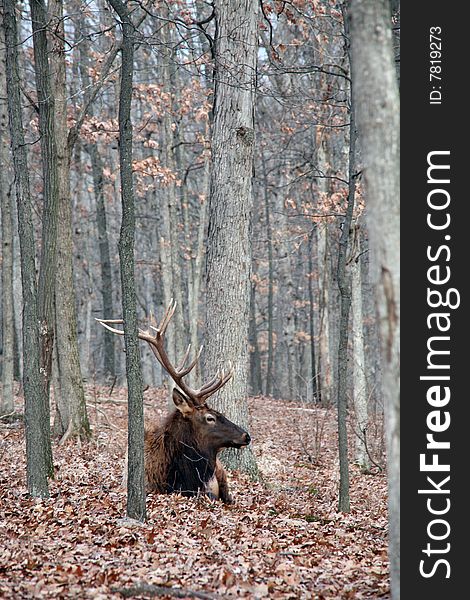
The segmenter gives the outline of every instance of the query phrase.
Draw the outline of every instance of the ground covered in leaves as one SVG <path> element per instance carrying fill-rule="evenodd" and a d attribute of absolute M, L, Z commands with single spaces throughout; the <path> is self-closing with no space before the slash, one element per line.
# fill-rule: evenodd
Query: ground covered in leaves
<path fill-rule="evenodd" d="M 351 467 L 351 513 L 337 513 L 338 474 L 335 411 L 261 398 L 249 400 L 253 445 L 264 480 L 255 484 L 239 474 L 229 474 L 234 505 L 228 507 L 205 498 L 193 499 L 149 494 L 147 502 L 148 522 L 142 525 L 125 520 L 125 490 L 121 485 L 126 439 L 126 406 L 124 389 L 112 393 L 89 389 L 89 413 L 95 435 L 91 443 L 79 445 L 76 441 L 53 447 L 57 478 L 50 484 L 51 497 L 47 500 L 30 500 L 25 491 L 24 433 L 21 421 L 0 424 L 0 598 L 68 598 L 104 600 L 124 597 L 117 589 L 141 587 L 136 597 L 145 597 L 143 585 L 151 585 L 160 597 L 324 599 L 387 598 L 389 589 L 387 547 L 386 481 L 384 474 L 362 474 L 355 466 Z M 159 418 L 167 408 L 164 392 L 146 391 L 146 419 Z"/>

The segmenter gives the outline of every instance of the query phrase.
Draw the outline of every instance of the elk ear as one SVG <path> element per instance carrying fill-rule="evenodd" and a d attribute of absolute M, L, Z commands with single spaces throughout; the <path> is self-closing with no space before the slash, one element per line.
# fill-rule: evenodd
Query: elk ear
<path fill-rule="evenodd" d="M 182 414 L 182 415 L 186 417 L 193 413 L 194 409 L 190 402 L 178 389 L 174 388 L 173 393 L 173 401 L 176 407 Z"/>

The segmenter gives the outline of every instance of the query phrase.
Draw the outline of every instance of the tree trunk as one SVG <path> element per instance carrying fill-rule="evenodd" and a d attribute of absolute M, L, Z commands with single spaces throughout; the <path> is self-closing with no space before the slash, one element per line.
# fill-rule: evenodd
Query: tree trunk
<path fill-rule="evenodd" d="M 92 143 L 88 145 L 88 151 L 90 158 L 92 169 L 93 183 L 96 206 L 96 217 L 98 233 L 99 249 L 100 258 L 101 292 L 102 307 L 104 318 L 111 318 L 114 313 L 113 290 L 113 286 L 110 251 L 107 227 L 107 219 L 104 194 L 104 186 L 103 163 L 97 145 Z M 112 378 L 116 376 L 115 345 L 114 336 L 110 331 L 103 330 L 103 367 L 105 378 Z"/>
<path fill-rule="evenodd" d="M 169 231 L 169 226 L 170 216 L 168 204 L 164 198 L 160 199 L 161 218 L 161 222 L 159 246 L 160 250 L 161 275 L 163 291 L 163 300 L 164 304 L 163 311 L 169 306 L 172 298 L 173 285 L 171 255 Z M 168 355 L 175 365 L 181 358 L 175 358 L 175 327 L 170 327 L 167 334 Z M 162 367 L 162 378 L 166 379 L 168 388 L 168 406 L 171 411 L 173 404 L 171 398 L 171 391 L 174 387 L 174 383 Z"/>
<path fill-rule="evenodd" d="M 10 173 L 8 144 L 8 119 L 6 79 L 6 64 L 3 17 L 3 10 L 0 14 L 0 198 L 2 229 L 2 274 L 1 278 L 2 288 L 2 344 L 3 348 L 2 359 L 2 388 L 0 402 L 0 416 L 13 413 L 14 409 L 13 382 L 14 378 L 14 317 L 13 284 L 13 210 L 11 190 L 8 179 Z"/>
<path fill-rule="evenodd" d="M 49 471 L 48 452 L 45 447 L 47 438 L 43 431 L 50 428 L 44 412 L 46 396 L 41 373 L 41 359 L 35 256 L 35 245 L 26 149 L 23 130 L 17 49 L 17 28 L 15 12 L 15 2 L 11 0 L 4 0 L 4 20 L 6 51 L 7 92 L 11 142 L 15 179 L 18 216 L 18 228 L 21 256 L 21 268 L 23 295 L 23 364 L 25 407 L 26 457 L 27 485 L 29 494 L 34 497 L 45 497 L 49 495 L 47 478 Z"/>
<path fill-rule="evenodd" d="M 181 360 L 181 356 L 176 356 L 177 338 L 182 333 L 178 331 L 178 326 L 181 321 L 183 308 L 181 297 L 175 298 L 175 292 L 177 284 L 174 280 L 175 270 L 175 250 L 173 246 L 177 245 L 177 241 L 172 239 L 172 214 L 174 218 L 174 205 L 175 197 L 173 183 L 170 183 L 167 189 L 161 191 L 159 200 L 161 220 L 160 237 L 160 254 L 162 275 L 164 310 L 169 306 L 172 299 L 176 300 L 178 308 L 178 320 L 175 320 L 174 326 L 170 327 L 167 335 L 168 355 L 175 365 Z M 163 155 L 165 159 L 165 167 L 172 169 L 173 165 L 172 133 L 170 116 L 167 111 L 163 118 L 164 144 Z M 168 388 L 168 408 L 172 411 L 173 405 L 171 398 L 174 382 L 162 368 L 162 376 L 166 379 Z M 168 72 L 169 66 L 165 63 L 163 64 L 164 80 L 167 81 L 169 77 Z M 170 60 L 165 56 L 164 61 Z M 161 29 L 165 30 L 168 24 Z"/>
<path fill-rule="evenodd" d="M 257 37 L 257 0 L 228 1 L 218 0 L 214 6 L 217 26 L 214 113 L 212 137 L 212 154 L 207 263 L 206 268 L 205 370 L 206 376 L 232 363 L 235 371 L 233 379 L 216 397 L 213 404 L 230 419 L 243 427 L 248 428 L 247 394 L 248 390 L 248 326 L 249 322 L 251 251 L 250 228 L 252 208 L 252 181 L 254 138 L 254 93 L 256 81 Z M 255 477 L 257 473 L 253 452 L 249 449 L 227 452 L 224 459 L 229 468 L 240 468 Z"/>
<path fill-rule="evenodd" d="M 199 341 L 198 334 L 200 294 L 202 279 L 202 268 L 204 256 L 204 247 L 207 223 L 209 187 L 210 179 L 210 157 L 208 152 L 208 148 L 204 148 L 204 175 L 202 179 L 200 196 L 199 219 L 196 242 L 196 246 L 191 259 L 191 267 L 189 270 L 188 286 L 189 306 L 189 322 L 191 345 L 194 350 L 198 349 Z M 208 123 L 206 129 L 206 143 L 208 144 L 210 135 Z M 200 376 L 198 363 L 194 369 L 196 379 Z"/>
<path fill-rule="evenodd" d="M 18 238 L 14 233 L 13 242 L 13 283 L 14 329 L 14 378 L 18 381 L 23 382 L 23 342 L 22 329 L 23 307 L 22 281 L 21 268 L 21 252 Z M 12 218 L 13 232 L 18 232 L 18 217 L 15 202 L 13 202 L 12 209 L 13 207 Z"/>
<path fill-rule="evenodd" d="M 274 300 L 274 261 L 271 219 L 271 208 L 269 203 L 268 184 L 266 169 L 266 165 L 263 154 L 262 160 L 264 183 L 264 197 L 267 241 L 268 261 L 268 286 L 267 309 L 267 364 L 265 392 L 267 396 L 273 395 L 274 371 L 274 312 L 273 308 Z"/>
<path fill-rule="evenodd" d="M 314 269 L 313 255 L 314 249 L 314 230 L 313 228 L 309 235 L 308 254 L 308 282 L 309 304 L 309 316 L 310 338 L 310 375 L 312 383 L 312 401 L 316 402 L 320 401 L 318 382 L 317 365 L 316 353 L 315 348 L 316 344 L 315 337 L 315 326 L 314 303 L 314 291 L 313 287 Z"/>
<path fill-rule="evenodd" d="M 256 286 L 254 282 L 252 282 L 251 289 L 250 312 L 249 338 L 250 350 L 250 376 L 251 384 L 250 384 L 252 395 L 261 395 L 263 392 L 262 387 L 261 366 L 260 353 L 258 341 L 258 335 L 256 317 Z"/>
<path fill-rule="evenodd" d="M 328 223 L 323 221 L 317 224 L 317 250 L 319 269 L 318 267 L 319 275 L 318 283 L 319 293 L 319 325 L 318 329 L 319 347 L 318 368 L 320 380 L 320 389 L 319 393 L 322 403 L 328 406 L 332 404 L 332 361 L 330 351 L 330 317 L 329 306 L 330 284 L 330 263 L 328 233 Z"/>
<path fill-rule="evenodd" d="M 53 21 L 54 38 L 52 38 L 50 59 L 52 78 L 52 91 L 54 95 L 55 123 L 57 158 L 58 219 L 60 224 L 57 237 L 57 268 L 60 275 L 55 282 L 55 331 L 57 350 L 58 383 L 60 388 L 56 390 L 55 398 L 57 409 L 53 432 L 60 437 L 62 443 L 71 436 L 87 439 L 90 435 L 90 427 L 87 416 L 84 390 L 80 365 L 77 336 L 75 297 L 75 289 L 73 275 L 72 206 L 70 190 L 70 149 L 68 145 L 67 104 L 65 60 L 65 38 L 63 14 L 63 0 L 51 0 L 49 8 Z"/>
<path fill-rule="evenodd" d="M 134 44 L 134 30 L 127 7 L 121 0 L 108 0 L 120 19 L 123 32 L 120 93 L 119 100 L 119 142 L 122 212 L 122 220 L 119 243 L 121 274 L 122 302 L 126 356 L 126 370 L 128 386 L 128 439 L 127 516 L 144 522 L 146 516 L 146 504 L 144 474 L 144 439 L 143 390 L 139 346 L 137 334 L 137 321 L 134 256 L 135 222 L 135 210 L 132 165 L 132 126 L 130 110 L 132 97 Z"/>
<path fill-rule="evenodd" d="M 41 369 L 45 391 L 43 409 L 45 422 L 50 423 L 49 389 L 54 339 L 54 299 L 57 263 L 58 186 L 57 171 L 57 156 L 54 96 L 52 92 L 50 72 L 48 59 L 49 51 L 46 34 L 48 25 L 48 18 L 44 0 L 30 0 L 30 4 L 33 36 L 34 65 L 39 112 L 39 126 L 42 164 L 44 205 L 42 223 L 41 255 L 38 286 L 38 307 L 40 324 L 41 354 Z M 45 441 L 44 448 L 47 453 L 47 459 L 49 475 L 53 475 L 52 453 L 50 439 L 50 425 L 44 429 Z"/>
<path fill-rule="evenodd" d="M 171 284 L 170 297 L 174 299 L 178 307 L 175 317 L 172 339 L 174 345 L 171 349 L 170 355 L 177 364 L 185 353 L 187 342 L 185 338 L 184 315 L 186 307 L 183 301 L 183 295 L 182 291 L 183 283 L 180 253 L 179 226 L 182 222 L 181 215 L 181 207 L 179 206 L 175 180 L 171 180 L 162 194 L 163 200 L 167 205 L 164 212 L 164 216 L 168 221 L 165 225 L 166 240 L 164 245 L 167 255 L 167 263 L 171 270 Z M 174 88 L 171 70 L 176 67 L 173 61 L 171 26 L 169 21 L 161 29 L 161 39 L 163 46 L 163 61 L 161 71 L 163 79 L 163 89 L 168 99 L 168 106 L 163 117 L 163 131 L 164 136 L 163 147 L 163 154 L 166 166 L 176 178 L 176 170 L 174 122 L 175 118 L 174 111 Z"/>
<path fill-rule="evenodd" d="M 275 380 L 274 393 L 283 399 L 291 399 L 296 397 L 298 368 L 295 349 L 295 288 L 293 278 L 293 263 L 291 259 L 292 251 L 288 221 L 286 214 L 285 197 L 282 190 L 286 188 L 286 178 L 282 176 L 281 192 L 275 195 L 276 201 L 275 209 L 276 215 L 275 229 L 281 232 L 282 237 L 279 241 L 277 257 L 278 264 L 277 275 L 282 285 L 277 285 L 276 309 L 277 323 L 276 366 L 273 375 Z"/>
<path fill-rule="evenodd" d="M 353 358 L 353 391 L 355 446 L 355 461 L 364 471 L 370 468 L 370 460 L 367 450 L 367 432 L 368 418 L 366 368 L 365 361 L 364 342 L 362 296 L 362 288 L 360 242 L 360 226 L 356 224 L 354 230 L 354 252 L 356 256 L 352 256 L 351 265 L 351 302 L 352 324 Z"/>
<path fill-rule="evenodd" d="M 400 466 L 399 345 L 400 339 L 399 264 L 399 97 L 395 71 L 390 24 L 390 8 L 388 0 L 353 0 L 351 7 L 351 55 L 353 92 L 360 135 L 367 200 L 367 221 L 370 237 L 370 248 L 374 258 L 375 271 L 373 276 L 376 292 L 379 322 L 382 342 L 383 385 L 386 425 L 389 498 L 389 546 L 392 599 L 397 600 L 400 596 Z"/>
<path fill-rule="evenodd" d="M 340 473 L 340 482 L 338 510 L 342 512 L 349 512 L 350 508 L 347 419 L 348 362 L 348 341 L 349 315 L 351 303 L 351 276 L 348 265 L 349 260 L 348 251 L 355 196 L 355 143 L 356 137 L 354 113 L 354 105 L 351 103 L 350 116 L 349 165 L 348 169 L 349 179 L 348 199 L 346 213 L 342 226 L 338 255 L 337 280 L 340 293 L 340 314 L 339 333 L 337 391 L 338 433 Z"/>

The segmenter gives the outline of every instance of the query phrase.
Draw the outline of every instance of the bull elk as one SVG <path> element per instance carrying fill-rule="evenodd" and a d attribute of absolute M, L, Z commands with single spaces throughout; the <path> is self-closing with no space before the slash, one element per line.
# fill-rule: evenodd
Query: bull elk
<path fill-rule="evenodd" d="M 139 330 L 138 337 L 148 343 L 154 355 L 178 387 L 173 390 L 173 402 L 176 408 L 161 425 L 154 425 L 146 429 L 144 446 L 146 486 L 148 491 L 163 493 L 178 492 L 186 496 L 193 496 L 202 493 L 228 504 L 233 501 L 229 493 L 226 474 L 217 456 L 222 448 L 241 448 L 250 444 L 250 436 L 246 431 L 229 420 L 222 414 L 206 405 L 208 398 L 223 387 L 233 375 L 233 369 L 219 373 L 198 389 L 193 389 L 183 380 L 196 366 L 203 346 L 187 366 L 191 345 L 189 345 L 182 361 L 176 368 L 172 365 L 164 347 L 165 332 L 177 306 L 171 301 L 161 322 L 157 327 L 152 315 L 150 319 L 150 329 L 154 332 Z M 112 333 L 124 335 L 123 330 L 113 327 L 116 324 L 122 324 L 123 320 L 96 320 Z"/>

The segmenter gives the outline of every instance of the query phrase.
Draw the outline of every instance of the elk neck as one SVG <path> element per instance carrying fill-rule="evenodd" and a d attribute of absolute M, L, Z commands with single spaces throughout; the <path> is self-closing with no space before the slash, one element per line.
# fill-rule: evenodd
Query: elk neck
<path fill-rule="evenodd" d="M 169 418 L 166 441 L 174 447 L 168 448 L 170 460 L 168 468 L 166 485 L 169 492 L 176 491 L 190 496 L 204 490 L 208 481 L 212 479 L 215 471 L 216 457 L 216 450 L 204 447 L 199 441 L 191 420 L 184 417 L 177 411 Z"/>

